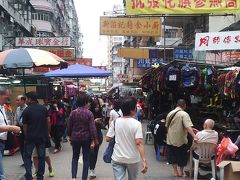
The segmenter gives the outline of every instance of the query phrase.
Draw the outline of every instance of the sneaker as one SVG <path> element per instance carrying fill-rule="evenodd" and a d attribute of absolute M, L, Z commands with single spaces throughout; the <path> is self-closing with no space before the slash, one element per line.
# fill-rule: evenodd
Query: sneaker
<path fill-rule="evenodd" d="M 58 153 L 59 151 L 59 149 L 54 149 L 54 152 L 52 153 Z"/>
<path fill-rule="evenodd" d="M 32 176 L 33 179 L 37 179 L 37 172 L 35 172 Z"/>
<path fill-rule="evenodd" d="M 60 148 L 55 148 L 54 151 L 54 153 L 57 153 L 61 151 L 62 149 L 62 147 L 58 147 Z"/>
<path fill-rule="evenodd" d="M 63 138 L 63 142 L 68 142 L 68 139 L 67 138 Z"/>
<path fill-rule="evenodd" d="M 49 177 L 54 177 L 55 175 L 55 173 L 53 169 L 51 170 L 53 171 L 49 171 Z"/>
<path fill-rule="evenodd" d="M 90 170 L 89 177 L 92 178 L 96 178 L 96 175 L 94 170 Z"/>

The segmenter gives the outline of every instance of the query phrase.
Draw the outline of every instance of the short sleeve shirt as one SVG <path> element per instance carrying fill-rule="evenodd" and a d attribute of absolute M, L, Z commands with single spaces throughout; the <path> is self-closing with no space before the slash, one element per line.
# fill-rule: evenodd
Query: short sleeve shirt
<path fill-rule="evenodd" d="M 115 122 L 115 129 L 114 126 L 114 122 L 111 123 L 107 134 L 108 137 L 114 137 L 115 135 L 115 140 L 116 142 L 114 147 L 114 151 L 112 157 L 113 160 L 117 162 L 122 163 L 130 164 L 140 162 L 140 155 L 137 148 L 135 141 L 136 139 L 143 138 L 142 130 L 142 126 L 140 122 L 133 118 L 120 117 L 122 118 L 117 118 Z"/>
<path fill-rule="evenodd" d="M 192 122 L 188 113 L 182 110 L 181 108 L 177 107 L 167 115 L 166 122 L 166 128 L 169 123 L 171 117 L 172 117 L 174 113 L 175 115 L 170 124 L 168 128 L 167 139 L 167 144 L 170 145 L 178 147 L 183 146 L 181 145 L 186 144 L 188 143 L 187 136 L 188 133 L 186 128 L 193 126 Z"/>
<path fill-rule="evenodd" d="M 39 143 L 46 142 L 48 138 L 48 125 L 47 120 L 48 116 L 48 112 L 46 108 L 44 106 L 37 103 L 33 103 L 24 109 L 22 116 L 23 120 L 23 125 L 27 125 L 27 127 L 26 138 L 25 136 L 26 141 L 31 142 Z"/>

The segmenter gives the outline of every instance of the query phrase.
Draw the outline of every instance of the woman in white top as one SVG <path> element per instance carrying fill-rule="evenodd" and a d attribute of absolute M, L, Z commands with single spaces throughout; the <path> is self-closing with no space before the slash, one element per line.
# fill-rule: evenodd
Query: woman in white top
<path fill-rule="evenodd" d="M 109 127 L 111 123 L 111 122 L 118 118 L 123 116 L 122 112 L 120 108 L 120 101 L 119 100 L 115 100 L 113 103 L 113 108 L 110 112 Z"/>
<path fill-rule="evenodd" d="M 135 98 L 127 98 L 122 101 L 121 105 L 121 109 L 124 117 L 118 117 L 115 121 L 111 123 L 106 137 L 106 141 L 109 142 L 115 135 L 115 141 L 114 150 L 112 156 L 112 164 L 114 176 L 114 180 L 125 180 L 126 174 L 126 170 L 128 173 L 128 180 L 137 180 L 138 172 L 141 159 L 142 161 L 142 167 L 141 172 L 146 174 L 147 170 L 147 163 L 145 155 L 144 144 L 142 130 L 142 126 L 140 122 L 133 118 L 135 115 L 136 102 L 137 102 Z"/>

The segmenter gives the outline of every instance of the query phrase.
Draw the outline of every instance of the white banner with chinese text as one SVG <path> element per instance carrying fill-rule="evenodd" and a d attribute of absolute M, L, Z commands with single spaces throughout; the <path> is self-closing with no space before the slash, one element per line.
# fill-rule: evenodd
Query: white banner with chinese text
<path fill-rule="evenodd" d="M 196 34 L 195 43 L 195 50 L 198 51 L 217 50 L 229 50 L 240 49 L 240 31 L 228 31 L 224 32 L 216 32 L 202 33 L 198 33 Z"/>
<path fill-rule="evenodd" d="M 18 47 L 70 47 L 71 45 L 71 38 L 69 37 L 16 37 L 15 40 L 15 46 Z"/>

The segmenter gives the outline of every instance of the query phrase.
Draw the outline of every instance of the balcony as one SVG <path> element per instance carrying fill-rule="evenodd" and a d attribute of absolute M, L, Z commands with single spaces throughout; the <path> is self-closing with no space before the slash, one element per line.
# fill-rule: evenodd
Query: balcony
<path fill-rule="evenodd" d="M 53 32 L 51 23 L 47 21 L 39 20 L 33 20 L 33 25 L 36 27 L 37 31 L 49 32 Z"/>
<path fill-rule="evenodd" d="M 54 9 L 52 5 L 53 4 L 48 3 L 50 2 L 39 0 L 31 0 L 31 3 L 36 10 L 39 10 L 46 11 L 54 13 Z"/>
<path fill-rule="evenodd" d="M 1 6 L 8 12 L 10 16 L 14 18 L 14 21 L 23 27 L 29 32 L 31 32 L 31 23 L 30 25 L 29 21 L 25 20 L 23 16 L 10 5 L 8 1 L 4 0 L 0 0 L 0 6 Z"/>

